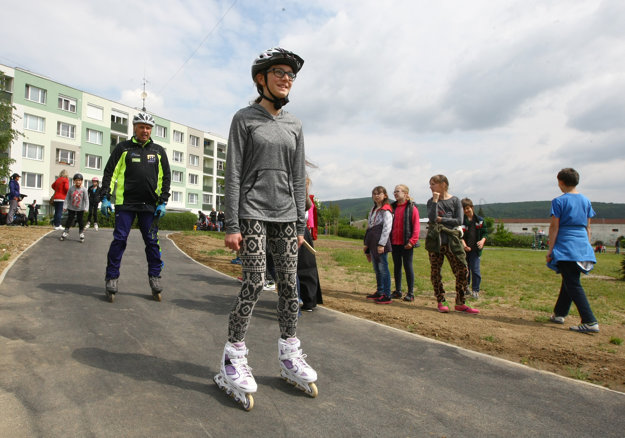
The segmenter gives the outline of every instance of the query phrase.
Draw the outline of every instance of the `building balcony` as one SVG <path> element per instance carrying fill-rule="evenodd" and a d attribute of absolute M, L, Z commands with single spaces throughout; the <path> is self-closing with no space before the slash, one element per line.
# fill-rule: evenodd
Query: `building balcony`
<path fill-rule="evenodd" d="M 119 123 L 111 121 L 111 130 L 114 131 L 127 134 L 128 132 L 128 125 L 126 125 Z"/>

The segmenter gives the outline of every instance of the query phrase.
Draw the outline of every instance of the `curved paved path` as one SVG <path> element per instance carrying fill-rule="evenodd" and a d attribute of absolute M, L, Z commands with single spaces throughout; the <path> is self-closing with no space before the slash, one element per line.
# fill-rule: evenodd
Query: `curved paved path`
<path fill-rule="evenodd" d="M 276 294 L 264 292 L 255 310 L 247 343 L 259 387 L 252 412 L 245 412 L 213 384 L 226 334 L 227 315 L 238 290 L 237 282 L 187 259 L 168 239 L 162 239 L 165 267 L 163 282 L 166 289 L 162 303 L 151 301 L 142 242 L 137 230 L 132 232 L 124 259 L 118 297 L 113 305 L 103 299 L 104 258 L 112 235 L 110 230 L 90 231 L 84 244 L 77 243 L 74 229 L 70 241 L 59 242 L 57 232 L 50 233 L 28 250 L 11 268 L 0 286 L 0 437 L 210 437 L 241 436 L 302 437 L 418 436 L 431 437 L 547 437 L 580 436 L 623 437 L 625 429 L 625 395 L 512 364 L 324 309 L 302 315 L 298 332 L 309 361 L 319 372 L 319 397 L 313 400 L 278 378 L 277 349 Z"/>

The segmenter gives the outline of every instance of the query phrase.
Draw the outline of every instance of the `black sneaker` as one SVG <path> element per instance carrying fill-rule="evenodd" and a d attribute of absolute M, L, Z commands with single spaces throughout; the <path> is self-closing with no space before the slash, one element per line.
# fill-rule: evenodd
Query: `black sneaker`
<path fill-rule="evenodd" d="M 391 298 L 396 299 L 400 299 L 402 298 L 402 294 L 401 291 L 395 291 L 391 294 Z"/>
<path fill-rule="evenodd" d="M 403 301 L 411 302 L 414 301 L 414 296 L 411 294 L 406 295 L 403 299 Z"/>
<path fill-rule="evenodd" d="M 376 293 L 369 295 L 366 296 L 366 299 L 371 300 L 375 300 L 379 299 L 382 295 L 376 292 Z"/>
<path fill-rule="evenodd" d="M 390 296 L 382 296 L 374 301 L 377 304 L 389 304 L 393 301 L 392 300 Z"/>

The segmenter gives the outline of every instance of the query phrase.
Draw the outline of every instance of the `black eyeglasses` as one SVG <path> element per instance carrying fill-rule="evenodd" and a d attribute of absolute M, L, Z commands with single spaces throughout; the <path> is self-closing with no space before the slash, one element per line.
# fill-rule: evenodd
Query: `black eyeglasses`
<path fill-rule="evenodd" d="M 289 80 L 294 81 L 296 78 L 296 74 L 292 72 L 288 72 L 278 68 L 277 68 L 272 69 L 267 71 L 273 73 L 276 77 L 280 79 L 284 77 L 285 75 L 287 76 Z"/>

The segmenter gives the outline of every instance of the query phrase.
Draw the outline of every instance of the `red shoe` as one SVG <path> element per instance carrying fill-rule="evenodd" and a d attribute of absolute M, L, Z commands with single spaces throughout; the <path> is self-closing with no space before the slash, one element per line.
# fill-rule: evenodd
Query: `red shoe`
<path fill-rule="evenodd" d="M 390 304 L 392 301 L 391 297 L 384 295 L 374 301 L 377 304 Z"/>
<path fill-rule="evenodd" d="M 471 308 L 465 304 L 463 305 L 456 305 L 455 308 L 456 311 L 462 312 L 470 314 L 478 314 L 479 312 L 479 310 L 474 308 Z"/>
<path fill-rule="evenodd" d="M 438 303 L 438 311 L 441 313 L 448 313 L 449 311 L 448 303 L 445 301 Z"/>
<path fill-rule="evenodd" d="M 376 293 L 369 295 L 366 296 L 366 299 L 371 300 L 376 300 L 383 296 L 382 295 L 376 292 Z"/>

